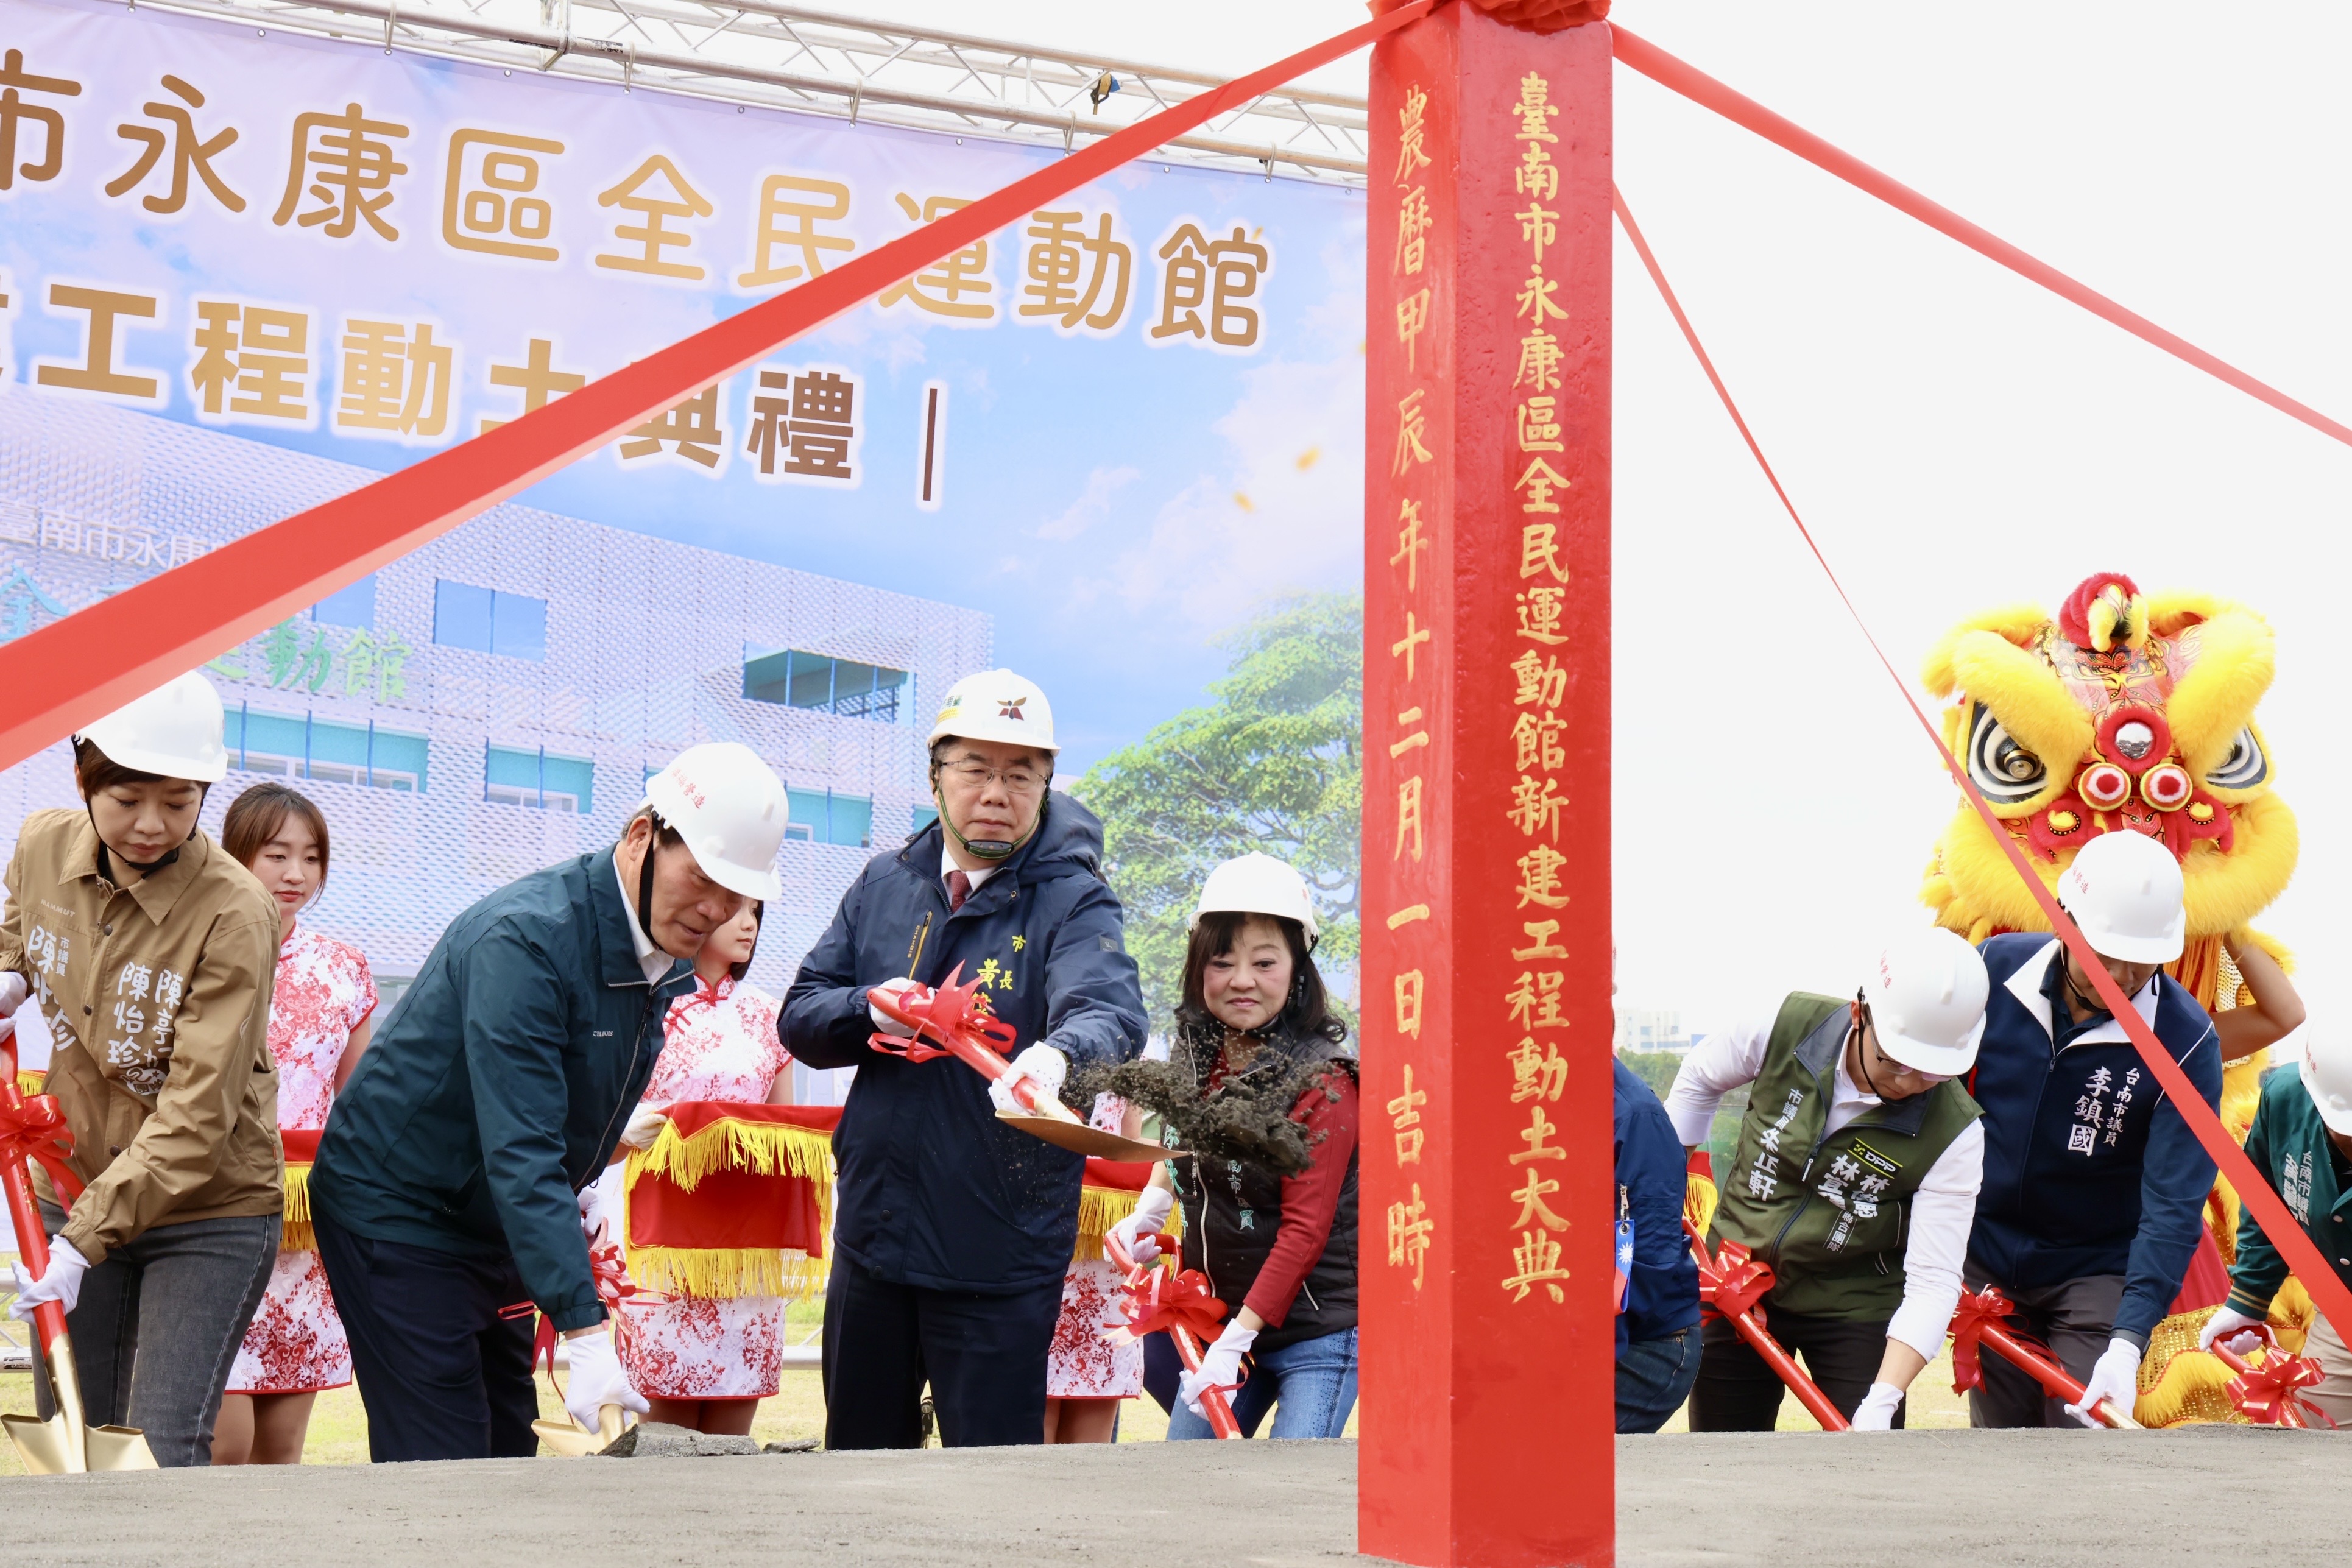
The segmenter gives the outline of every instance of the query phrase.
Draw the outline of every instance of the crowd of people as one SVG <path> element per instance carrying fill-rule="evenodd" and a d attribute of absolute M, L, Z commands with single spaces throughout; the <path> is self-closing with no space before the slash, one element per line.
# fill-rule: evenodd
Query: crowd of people
<path fill-rule="evenodd" d="M 257 784 L 229 805 L 216 842 L 198 818 L 227 765 L 218 694 L 192 672 L 90 726 L 73 742 L 82 809 L 37 812 L 21 827 L 0 922 L 0 1040 L 36 1009 L 55 1044 L 46 1083 L 71 1128 L 78 1196 L 36 1173 L 50 1260 L 10 1310 L 65 1309 L 89 1422 L 141 1427 L 160 1465 L 299 1462 L 317 1393 L 356 1382 L 376 1461 L 535 1453 L 535 1330 L 565 1342 L 569 1415 L 593 1432 L 608 1406 L 710 1433 L 743 1433 L 780 1384 L 785 1300 L 675 1294 L 634 1307 L 618 1340 L 593 1249 L 619 1228 L 622 1160 L 661 1139 L 671 1105 L 789 1103 L 794 1066 L 857 1068 L 839 1121 L 821 1358 L 829 1447 L 960 1446 L 1114 1440 L 1121 1402 L 1149 1394 L 1169 1411 L 1171 1439 L 1208 1437 L 1213 1396 L 1253 1436 L 1339 1436 L 1357 1399 L 1357 1057 L 1317 967 L 1314 900 L 1296 869 L 1260 853 L 1220 865 L 1201 888 L 1164 1063 L 1144 1073 L 1149 1019 L 1095 816 L 1051 783 L 1058 751 L 1045 694 L 1008 670 L 957 682 L 929 739 L 935 819 L 862 870 L 781 999 L 747 984 L 790 812 L 784 786 L 748 747 L 696 745 L 655 775 L 616 843 L 518 879 L 453 921 L 386 1020 L 364 954 L 306 921 L 331 873 L 327 816 L 289 784 Z M 2128 1411 L 2142 1356 L 2198 1251 L 2215 1164 L 2141 1063 L 2079 957 L 2051 937 L 1922 930 L 1893 940 L 1851 999 L 1801 993 L 1691 1051 L 1664 1103 L 1620 1062 L 1613 1076 L 1622 1287 L 1617 1317 L 1618 1429 L 1654 1432 L 1686 1404 L 1694 1430 L 1769 1429 L 1784 1397 L 1780 1373 L 1723 1318 L 1702 1319 L 1685 1175 L 1732 1090 L 1748 1091 L 1704 1241 L 1745 1247 L 1774 1271 L 1759 1315 L 1856 1429 L 1901 1427 L 1911 1384 L 1941 1350 L 1961 1292 L 1996 1285 L 2084 1392 L 2072 1403 L 1990 1358 L 1970 1410 L 1979 1426 L 2085 1425 L 2102 1400 Z M 2259 949 L 2230 953 L 2258 1005 L 2210 1018 L 2163 970 L 2183 949 L 2183 877 L 2161 842 L 2113 832 L 2081 847 L 2058 891 L 2105 969 L 2210 1107 L 2223 1069 L 2302 1023 L 2292 984 Z M 1150 1165 L 1108 1252 L 1150 1267 L 1172 1248 L 1217 1299 L 1223 1327 L 1189 1368 L 1165 1335 L 1118 1343 L 1118 1268 L 1078 1241 L 1087 1161 L 1001 1121 L 1020 1084 L 1090 1107 L 1095 1125 L 1192 1151 Z M 2266 1081 L 2247 1148 L 2342 1272 L 2352 1196 L 2352 1046 L 2322 1032 Z M 896 1002 L 985 971 L 991 1016 L 1025 1044 L 997 1079 L 874 1047 L 911 1031 Z M 2237 1342 L 2263 1321 L 2287 1270 L 2250 1211 L 2203 1343 Z M 2352 1421 L 2352 1354 L 2323 1320 L 2307 1346 L 2327 1374 L 2310 1402 Z M 1255 1116 L 1263 1126 L 1230 1147 L 1203 1132 Z"/>
<path fill-rule="evenodd" d="M 1891 941 L 1851 1000 L 1795 992 L 1770 1016 L 1706 1037 L 1686 1057 L 1664 1103 L 1621 1063 L 1617 1072 L 1617 1179 L 1637 1224 L 1617 1371 L 1619 1431 L 1654 1432 L 1687 1399 L 1692 1430 L 1772 1430 L 1787 1391 L 1781 1376 L 1726 1317 L 1702 1319 L 1697 1266 L 1678 1217 L 1686 1197 L 1685 1159 L 1706 1148 L 1721 1100 L 1735 1089 L 1748 1090 L 1706 1239 L 1709 1253 L 1734 1242 L 1774 1271 L 1760 1310 L 1766 1329 L 1856 1430 L 1902 1427 L 1911 1384 L 1941 1352 L 1962 1292 L 1994 1287 L 2013 1308 L 2011 1324 L 2047 1348 L 2084 1392 L 2067 1402 L 2003 1358 L 1983 1355 L 1969 1417 L 1979 1427 L 2095 1426 L 2101 1403 L 2129 1415 L 2152 1332 L 2177 1310 L 2200 1240 L 2217 1165 L 2146 1067 L 2079 956 L 2051 935 L 2000 933 L 1977 945 L 1934 928 Z M 2305 1008 L 2278 963 L 2251 942 L 2228 951 L 2255 1004 L 2210 1016 L 2164 967 L 2182 955 L 2186 925 L 2183 872 L 2163 841 L 2126 831 L 2091 838 L 2059 877 L 2058 898 L 2106 972 L 2211 1110 L 2220 1101 L 2223 1069 L 2302 1026 Z M 2268 1073 L 2246 1148 L 2345 1279 L 2352 1270 L 2352 1041 L 2314 1029 L 2299 1062 Z M 2250 1350 L 2287 1272 L 2251 1207 L 2239 1219 L 2227 1303 L 2207 1303 L 2200 1346 Z M 2331 1419 L 2352 1423 L 2352 1354 L 2324 1315 L 2312 1323 L 2305 1348 L 2326 1376 L 2303 1396 Z"/>
<path fill-rule="evenodd" d="M 1202 1402 L 1216 1389 L 1252 1433 L 1276 1404 L 1276 1436 L 1339 1436 L 1355 1404 L 1356 1063 L 1312 958 L 1318 927 L 1305 879 L 1262 854 L 1222 867 L 1202 889 L 1172 1033 L 1182 1044 L 1151 1120 L 1277 1089 L 1305 1153 L 1272 1166 L 1171 1160 L 1154 1171 L 1113 1233 L 1136 1262 L 1153 1263 L 1181 1204 L 1183 1262 L 1208 1279 L 1229 1322 L 1193 1372 L 1112 1340 L 1118 1274 L 1078 1245 L 1084 1158 L 1004 1125 L 1017 1080 L 1075 1096 L 1139 1058 L 1150 1030 L 1095 816 L 1051 783 L 1058 750 L 1045 693 L 1003 669 L 959 681 L 929 737 L 935 820 L 865 868 L 780 1000 L 744 980 L 777 879 L 788 793 L 753 752 L 731 742 L 694 746 L 653 777 L 617 843 L 520 879 L 458 916 L 386 1019 L 364 954 L 307 922 L 331 872 L 331 827 L 317 804 L 287 784 L 257 784 L 228 805 L 217 841 L 198 822 L 227 765 L 221 700 L 201 674 L 184 675 L 73 738 L 80 809 L 36 812 L 22 824 L 0 920 L 0 1041 L 34 1010 L 55 1042 L 46 1080 L 71 1130 L 79 1196 L 36 1174 L 50 1259 L 37 1279 L 18 1265 L 16 1317 L 51 1301 L 65 1310 L 89 1423 L 138 1426 L 161 1466 L 299 1462 L 317 1393 L 356 1383 L 377 1462 L 536 1453 L 535 1338 L 562 1339 L 567 1413 L 592 1432 L 609 1406 L 710 1433 L 744 1433 L 780 1382 L 785 1300 L 671 1293 L 628 1307 L 629 1333 L 615 1337 L 593 1248 L 618 1231 L 624 1158 L 656 1142 L 677 1102 L 789 1103 L 794 1066 L 857 1068 L 838 1126 L 822 1361 L 829 1447 L 964 1445 L 1113 1440 L 1121 1402 L 1152 1392 L 1178 1438 L 1209 1436 Z M 988 967 L 992 1014 L 1027 1044 L 997 1080 L 873 1048 L 908 1026 L 876 1005 Z M 1106 1089 L 1092 1096 L 1096 1124 L 1137 1134 L 1146 1109 Z"/>

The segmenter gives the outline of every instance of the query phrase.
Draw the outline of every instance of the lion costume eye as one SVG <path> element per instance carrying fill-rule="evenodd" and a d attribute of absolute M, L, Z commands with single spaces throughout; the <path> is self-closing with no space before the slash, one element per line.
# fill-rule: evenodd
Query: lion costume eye
<path fill-rule="evenodd" d="M 2209 773 L 2205 781 L 2210 787 L 2229 790 L 2254 789 L 2267 781 L 2267 759 L 2250 725 L 2241 729 L 2233 741 L 2231 750 L 2220 764 Z"/>
<path fill-rule="evenodd" d="M 1990 802 L 2014 804 L 2031 799 L 2045 786 L 2049 775 L 2041 758 L 2017 743 L 1985 705 L 1973 704 L 1967 763 L 1970 779 Z"/>

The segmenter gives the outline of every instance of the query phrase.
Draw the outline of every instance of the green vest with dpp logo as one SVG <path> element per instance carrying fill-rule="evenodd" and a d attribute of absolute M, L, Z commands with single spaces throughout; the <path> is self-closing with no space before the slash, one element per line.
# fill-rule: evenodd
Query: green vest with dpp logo
<path fill-rule="evenodd" d="M 1957 1080 L 1917 1096 L 1869 1108 L 1833 1134 L 1824 1133 L 1849 1025 L 1846 1001 L 1798 992 L 1788 996 L 1777 1016 L 1730 1164 L 1718 1173 L 1720 1198 L 1709 1241 L 1738 1240 L 1775 1271 L 1769 1307 L 1835 1320 L 1861 1321 L 1890 1319 L 1902 1300 L 1910 1199 L 1927 1171 L 1981 1110 Z"/>

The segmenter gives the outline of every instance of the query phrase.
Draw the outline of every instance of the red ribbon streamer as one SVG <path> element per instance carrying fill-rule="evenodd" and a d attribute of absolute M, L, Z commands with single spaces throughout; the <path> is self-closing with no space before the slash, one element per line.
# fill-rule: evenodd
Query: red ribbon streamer
<path fill-rule="evenodd" d="M 1754 1310 L 1775 1283 L 1769 1266 L 1753 1259 L 1750 1249 L 1737 1241 L 1725 1240 L 1713 1258 L 1686 1218 L 1684 1226 L 1698 1268 L 1703 1315 L 1721 1315 L 1787 1386 L 1825 1431 L 1847 1431 L 1850 1423 L 1760 1322 Z"/>
<path fill-rule="evenodd" d="M 6 767 L 433 539 L 908 276 L 1270 89 L 1425 16 L 1441 0 L 1419 0 L 1139 121 L 963 207 L 490 431 L 344 496 L 256 531 L 0 647 L 0 689 L 12 694 L 0 723 L 0 767 Z"/>
<path fill-rule="evenodd" d="M 2352 429 L 2174 334 L 1846 153 L 1622 26 L 1612 26 L 1614 58 L 1677 93 L 1776 144 L 1965 246 L 2147 342 L 2336 440 L 2352 446 Z"/>
<path fill-rule="evenodd" d="M 21 1109 L 0 1106 L 0 1162 L 17 1160 L 37 1163 L 47 1173 L 58 1194 L 68 1205 L 80 1195 L 84 1185 L 68 1162 L 73 1148 L 72 1133 L 55 1095 L 43 1093 L 24 1099 Z"/>
<path fill-rule="evenodd" d="M 590 1253 L 592 1273 L 598 1295 L 609 1312 L 616 1350 L 626 1348 L 631 1329 L 625 1310 L 661 1304 L 674 1298 L 636 1286 L 628 1276 L 620 1246 L 607 1240 L 593 1245 Z M 532 1353 L 533 1364 L 543 1364 L 551 1380 L 553 1374 L 555 1346 L 561 1336 L 549 1316 L 540 1313 Z M 516 1315 L 530 1309 L 527 1303 L 508 1311 Z"/>
<path fill-rule="evenodd" d="M 1950 1324 L 1954 1376 L 1953 1391 L 1956 1394 L 1968 1393 L 1982 1385 L 1979 1342 L 1987 1327 L 2003 1327 L 2011 1307 L 1996 1289 L 1989 1289 L 1982 1292 L 1961 1294 Z"/>
<path fill-rule="evenodd" d="M 1871 649 L 1958 786 L 2062 942 L 2077 957 L 2106 1009 L 2121 1026 L 2187 1125 L 2236 1191 L 2339 1334 L 2352 1340 L 2352 1293 L 2171 1056 L 2105 970 L 2104 964 L 2029 863 L 2019 846 L 1956 758 L 1868 626 L 1778 479 L 1702 343 L 1622 195 L 1613 193 L 1614 210 L 1661 296 L 1769 483 Z"/>

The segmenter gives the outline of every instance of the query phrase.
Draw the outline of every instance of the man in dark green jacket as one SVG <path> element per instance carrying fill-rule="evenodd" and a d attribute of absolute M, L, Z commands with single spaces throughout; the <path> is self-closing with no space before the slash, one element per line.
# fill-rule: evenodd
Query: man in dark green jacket
<path fill-rule="evenodd" d="M 1741 1026 L 1708 1037 L 1686 1057 L 1665 1106 L 1686 1149 L 1705 1145 L 1718 1100 L 1734 1087 L 1753 1085 L 1707 1244 L 1738 1241 L 1775 1272 L 1766 1326 L 1857 1430 L 1901 1426 L 1906 1387 L 1940 1350 L 1961 1288 L 1960 1273 L 1981 1175 L 1984 1137 L 1978 1107 L 1956 1079 L 1972 1065 L 1982 1032 L 1989 981 L 1979 953 L 1954 932 L 1927 929 L 1889 943 L 1852 1000 L 1799 993 L 1787 996 L 1769 1026 Z M 1766 1363 L 1723 1319 L 1703 1325 L 1702 1359 L 1689 1409 L 1692 1430 L 1772 1430 L 1786 1390 Z"/>
<path fill-rule="evenodd" d="M 2314 1030 L 2300 1067 L 2282 1066 L 2266 1072 L 2245 1150 L 2342 1280 L 2352 1286 L 2352 1040 Z M 2230 1297 L 2200 1332 L 2200 1348 L 2210 1349 L 2218 1339 L 2227 1342 L 2263 1321 L 2290 1269 L 2249 1205 L 2242 1208 Z M 2323 1314 L 2315 1320 L 2303 1352 L 2318 1360 L 2326 1379 L 2302 1394 L 2340 1426 L 2352 1426 L 2352 1352 L 2347 1352 L 2347 1324 L 2331 1324 Z M 2253 1337 L 2248 1333 L 2230 1348 L 2250 1349 Z"/>
<path fill-rule="evenodd" d="M 369 1415 L 371 1457 L 380 1461 L 531 1455 L 537 1401 L 530 1368 L 534 1305 L 569 1342 L 568 1410 L 592 1431 L 605 1404 L 644 1412 L 614 1354 L 593 1276 L 577 1194 L 603 1171 L 660 1054 L 668 1001 L 692 988 L 691 962 L 709 932 L 734 918 L 745 898 L 775 899 L 774 857 L 788 820 L 785 790 L 749 748 L 727 742 L 691 748 L 654 778 L 619 844 L 527 876 L 479 902 L 450 924 L 334 1103 L 309 1184 L 319 1249 L 351 1342 L 355 1376 Z"/>

